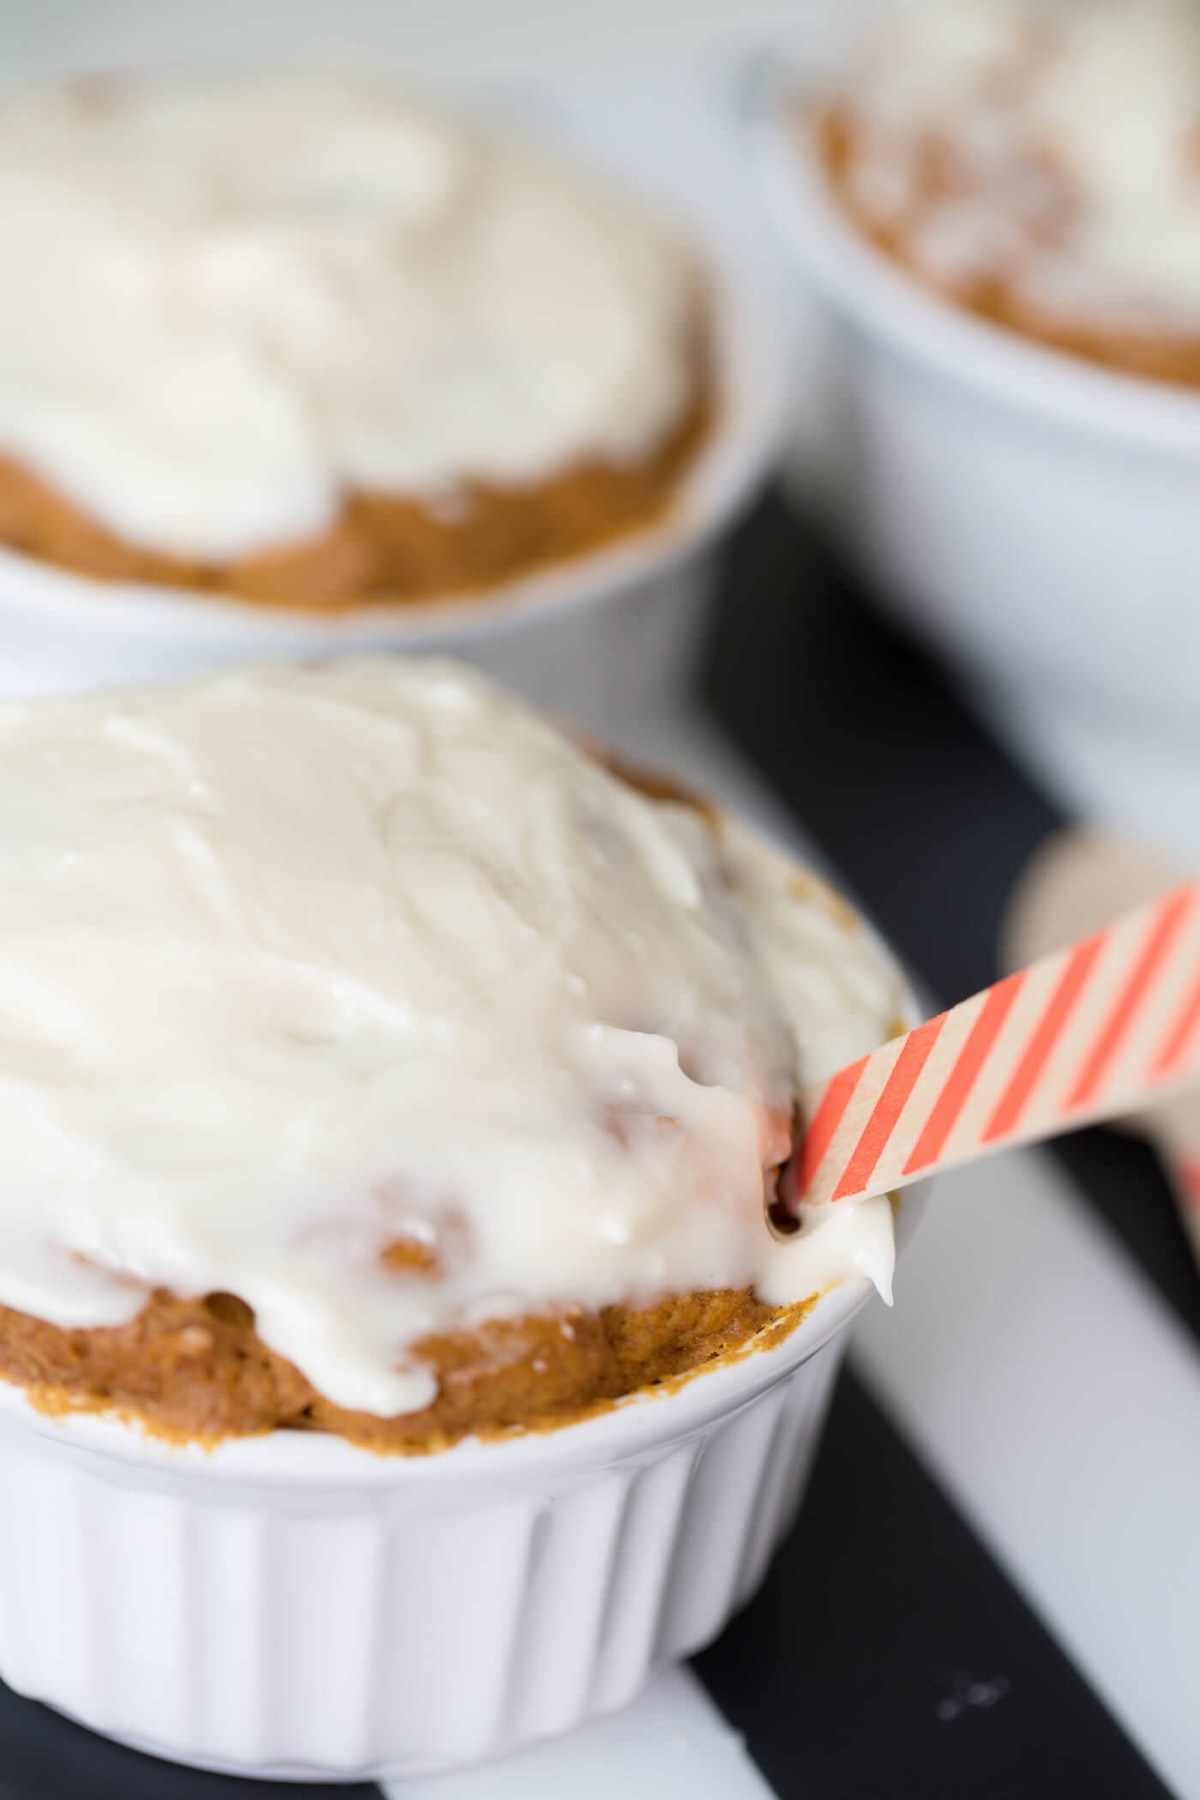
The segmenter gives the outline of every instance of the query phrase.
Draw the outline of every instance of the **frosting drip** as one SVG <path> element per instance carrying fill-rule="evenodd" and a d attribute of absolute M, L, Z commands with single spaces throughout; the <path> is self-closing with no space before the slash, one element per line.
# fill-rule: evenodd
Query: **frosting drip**
<path fill-rule="evenodd" d="M 444 662 L 357 659 L 316 669 L 238 672 L 171 689 L 0 706 L 0 1302 L 70 1328 L 125 1322 L 158 1286 L 188 1298 L 229 1290 L 254 1307 L 261 1336 L 337 1404 L 390 1416 L 428 1403 L 432 1378 L 407 1353 L 428 1332 L 571 1304 L 646 1303 L 673 1292 L 752 1283 L 773 1304 L 799 1300 L 857 1272 L 887 1288 L 893 1259 L 888 1202 L 829 1207 L 792 1239 L 776 1239 L 764 1220 L 764 1187 L 788 1151 L 793 1094 L 886 1038 L 900 1008 L 898 977 L 872 940 L 787 859 L 737 828 L 640 795 L 476 674 Z"/>

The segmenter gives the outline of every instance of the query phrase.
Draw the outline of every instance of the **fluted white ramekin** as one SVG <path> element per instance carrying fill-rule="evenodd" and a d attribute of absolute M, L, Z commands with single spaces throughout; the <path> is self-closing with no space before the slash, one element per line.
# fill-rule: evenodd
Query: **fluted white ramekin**
<path fill-rule="evenodd" d="M 588 1422 L 498 1443 L 467 1442 L 430 1458 L 379 1457 L 332 1437 L 282 1432 L 205 1449 L 168 1447 L 115 1420 L 81 1415 L 57 1422 L 34 1411 L 17 1388 L 0 1385 L 0 1677 L 101 1732 L 163 1756 L 228 1772 L 306 1780 L 397 1776 L 484 1760 L 629 1701 L 655 1667 L 706 1644 L 753 1589 L 795 1509 L 815 1450 L 848 1324 L 870 1293 L 858 1279 L 826 1295 L 790 1338 L 694 1377 L 671 1393 L 641 1395 Z"/>
<path fill-rule="evenodd" d="M 754 1589 L 797 1507 L 816 1449 L 849 1324 L 874 1291 L 857 1275 L 822 1294 L 798 1326 L 781 1340 L 768 1330 L 742 1352 L 676 1383 L 636 1393 L 587 1421 L 489 1442 L 471 1439 L 432 1456 L 380 1456 L 326 1433 L 281 1431 L 205 1447 L 169 1444 L 112 1415 L 38 1412 L 18 1386 L 0 1381 L 0 1680 L 103 1733 L 163 1757 L 231 1773 L 302 1780 L 394 1778 L 485 1761 L 629 1702 L 654 1670 L 707 1644 Z M 925 1185 L 907 1191 L 895 1234 L 902 1250 L 920 1217 Z M 920 1017 L 918 1000 L 902 985 L 896 1001 L 903 1022 Z"/>
<path fill-rule="evenodd" d="M 536 575 L 502 584 L 484 594 L 404 606 L 365 605 L 341 615 L 307 613 L 142 583 L 108 582 L 60 570 L 10 550 L 0 549 L 0 695 L 42 694 L 174 679 L 226 665 L 382 650 L 444 652 L 468 659 L 532 699 L 601 730 L 652 711 L 684 690 L 691 675 L 715 573 L 714 547 L 759 487 L 777 450 L 782 420 L 778 348 L 773 318 L 753 282 L 707 240 L 718 414 L 711 436 L 682 478 L 677 501 L 660 524 Z"/>
<path fill-rule="evenodd" d="M 1200 395 L 1091 365 L 985 321 L 939 296 L 874 248 L 833 198 L 804 110 L 836 83 L 849 38 L 864 28 L 862 1 L 830 9 L 796 56 L 779 57 L 762 78 L 756 128 L 759 161 L 779 233 L 794 256 L 797 301 L 814 321 L 821 352 L 805 402 L 821 401 L 819 496 L 879 598 L 951 659 L 1017 750 L 1076 808 L 1200 856 L 1200 679 Z"/>

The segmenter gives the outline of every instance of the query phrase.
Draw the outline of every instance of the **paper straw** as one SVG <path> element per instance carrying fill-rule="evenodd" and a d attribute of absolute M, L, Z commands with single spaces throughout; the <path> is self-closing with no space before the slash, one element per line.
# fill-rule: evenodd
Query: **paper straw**
<path fill-rule="evenodd" d="M 808 1125 L 783 1181 L 783 1199 L 793 1209 L 892 1191 L 928 1173 L 1093 1122 L 1130 1113 L 1200 1078 L 1200 882 L 1186 885 L 1122 917 L 1095 935 L 1034 963 L 872 1053 L 803 1095 L 801 1112 Z"/>
<path fill-rule="evenodd" d="M 1106 923 L 1111 918 L 1184 880 L 1184 874 L 1143 846 L 1088 829 L 1070 828 L 1055 834 L 1039 848 L 1010 900 L 1003 934 L 1008 967 L 1018 967 L 1067 940 Z M 1200 1265 L 1200 1087 L 1189 1087 L 1119 1121 L 1122 1127 L 1143 1133 L 1155 1146 L 1177 1201 L 1182 1225 Z"/>

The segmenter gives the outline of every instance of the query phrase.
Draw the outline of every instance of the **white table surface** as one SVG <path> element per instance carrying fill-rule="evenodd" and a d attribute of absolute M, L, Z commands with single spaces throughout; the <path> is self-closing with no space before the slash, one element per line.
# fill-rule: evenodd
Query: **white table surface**
<path fill-rule="evenodd" d="M 607 0 L 599 7 L 590 0 L 439 0 L 436 5 L 403 4 L 403 0 L 205 0 L 204 5 L 183 5 L 167 0 L 0 0 L 0 71 L 6 80 L 36 79 L 71 67 L 145 66 L 181 58 L 281 54 L 282 49 L 357 44 L 394 53 L 415 70 L 430 77 L 537 71 L 555 75 L 613 60 L 627 65 L 643 58 L 675 59 L 681 52 L 723 50 L 791 29 L 806 10 L 845 5 L 848 0 Z"/>
<path fill-rule="evenodd" d="M 389 1800 L 615 1800 L 771 1800 L 771 1791 L 752 1763 L 739 1736 L 731 1730 L 690 1671 L 666 1670 L 628 1709 L 584 1727 L 572 1735 L 485 1768 L 456 1775 L 383 1785 Z"/>

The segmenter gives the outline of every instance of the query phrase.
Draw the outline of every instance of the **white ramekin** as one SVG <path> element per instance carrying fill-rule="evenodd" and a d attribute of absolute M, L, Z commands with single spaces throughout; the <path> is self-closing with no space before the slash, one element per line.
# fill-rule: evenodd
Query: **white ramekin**
<path fill-rule="evenodd" d="M 384 1458 L 320 1435 L 278 1433 L 205 1450 L 167 1447 L 116 1421 L 80 1415 L 58 1423 L 35 1412 L 19 1390 L 0 1383 L 0 1677 L 103 1733 L 165 1757 L 228 1772 L 306 1780 L 406 1775 L 484 1760 L 630 1700 L 656 1667 L 706 1644 L 751 1592 L 799 1503 L 850 1321 L 871 1291 L 858 1279 L 828 1294 L 788 1340 L 697 1376 L 673 1392 L 638 1397 L 586 1423 L 495 1444 L 468 1442 L 432 1458 Z"/>
<path fill-rule="evenodd" d="M 15 1385 L 0 1382 L 0 1680 L 101 1732 L 161 1756 L 222 1771 L 299 1780 L 387 1778 L 450 1768 L 501 1755 L 630 1701 L 654 1670 L 707 1644 L 755 1587 L 801 1499 L 850 1323 L 873 1291 L 860 1275 L 823 1294 L 796 1330 L 659 1391 L 641 1392 L 586 1422 L 491 1442 L 470 1440 L 430 1457 L 379 1456 L 330 1435 L 281 1431 L 204 1448 L 170 1445 L 113 1416 L 39 1413 Z M 911 1238 L 926 1197 L 922 1183 L 907 1192 L 897 1222 L 898 1250 Z M 905 1021 L 921 1017 L 918 1000 L 905 988 L 898 998 Z"/>
<path fill-rule="evenodd" d="M 1200 396 L 1087 365 L 980 320 L 936 296 L 877 251 L 843 216 L 832 196 L 802 112 L 838 65 L 829 32 L 812 64 L 775 67 L 763 82 L 756 122 L 757 148 L 777 225 L 793 252 L 805 306 L 816 298 L 822 316 L 824 427 L 823 499 L 881 599 L 954 660 L 1011 738 L 1074 805 L 1200 848 L 1200 503 Z M 841 33 L 861 27 L 862 8 L 847 8 Z"/>
<path fill-rule="evenodd" d="M 782 419 L 777 341 L 772 315 L 750 283 L 708 242 L 720 412 L 712 436 L 683 480 L 678 501 L 663 524 L 531 578 L 514 581 L 481 596 L 404 607 L 368 606 L 340 618 L 259 606 L 145 584 L 105 582 L 64 572 L 11 551 L 0 550 L 0 693 L 27 695 L 171 679 L 232 663 L 322 656 L 357 650 L 437 651 L 463 656 L 537 701 L 602 730 L 655 708 L 684 690 L 690 676 L 715 571 L 714 546 L 760 485 L 776 451 Z"/>

